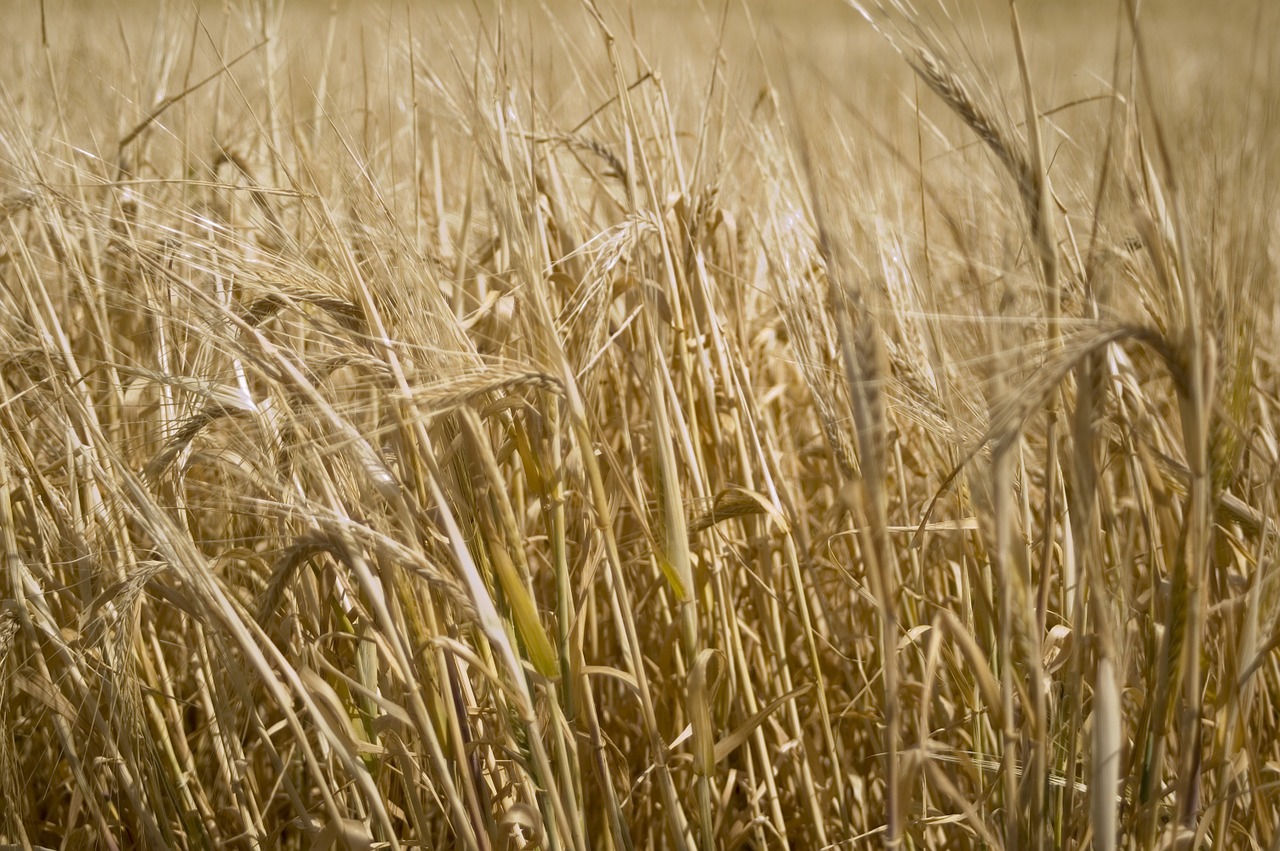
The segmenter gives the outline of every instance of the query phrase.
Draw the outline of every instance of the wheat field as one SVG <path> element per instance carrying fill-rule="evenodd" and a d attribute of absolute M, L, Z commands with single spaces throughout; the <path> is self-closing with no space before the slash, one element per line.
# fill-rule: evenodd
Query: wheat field
<path fill-rule="evenodd" d="M 1280 9 L 1267 1 L 865 0 L 346 2 L 9 0 L 0 55 L 0 845 L 5 848 L 914 849 L 1280 849 L 1280 650 L 1277 264 L 1280 260 Z"/>

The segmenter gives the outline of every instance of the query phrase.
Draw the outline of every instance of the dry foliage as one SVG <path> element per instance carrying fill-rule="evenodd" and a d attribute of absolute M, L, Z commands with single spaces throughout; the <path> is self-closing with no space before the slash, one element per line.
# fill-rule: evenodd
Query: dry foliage
<path fill-rule="evenodd" d="M 159 3 L 126 11 L 49 1 L 7 10 L 0 138 L 0 837 L 3 847 L 554 848 L 1280 848 L 1280 595 L 1277 590 L 1276 296 L 1280 15 L 1262 0 L 1211 13 L 1191 3 L 855 3 L 825 7 L 781 3 L 453 6 Z"/>

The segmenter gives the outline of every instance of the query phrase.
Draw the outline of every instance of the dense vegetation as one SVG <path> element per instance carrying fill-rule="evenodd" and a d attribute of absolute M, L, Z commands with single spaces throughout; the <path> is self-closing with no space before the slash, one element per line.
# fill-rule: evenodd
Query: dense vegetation
<path fill-rule="evenodd" d="M 920 8 L 786 2 L 445 5 L 143 2 L 128 8 L 46 0 L 5 10 L 0 146 L 0 842 L 19 847 L 555 848 L 1280 848 L 1280 595 L 1277 588 L 1277 197 L 1280 11 L 1257 2 L 923 3 Z"/>

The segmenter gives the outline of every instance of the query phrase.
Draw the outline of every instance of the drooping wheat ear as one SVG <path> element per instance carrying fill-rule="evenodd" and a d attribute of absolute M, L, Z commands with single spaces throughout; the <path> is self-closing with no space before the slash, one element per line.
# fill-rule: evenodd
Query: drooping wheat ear
<path fill-rule="evenodd" d="M 710 505 L 700 510 L 692 511 L 688 521 L 688 534 L 691 540 L 698 534 L 726 520 L 748 516 L 757 516 L 768 512 L 767 503 L 762 495 L 740 488 L 732 487 L 721 491 L 712 500 Z"/>
<path fill-rule="evenodd" d="M 598 140 L 580 135 L 566 135 L 563 140 L 572 148 L 592 153 L 604 161 L 609 166 L 604 175 L 614 178 L 626 185 L 628 178 L 626 166 L 611 148 Z"/>
<path fill-rule="evenodd" d="M 916 47 L 914 58 L 908 57 L 909 63 L 929 88 L 942 98 L 976 135 L 983 141 L 1010 173 L 1018 187 L 1020 196 L 1034 225 L 1038 219 L 1039 202 L 1038 191 L 1039 182 L 1029 160 L 1024 145 L 972 95 L 962 79 L 931 51 L 925 47 Z"/>
<path fill-rule="evenodd" d="M 846 389 L 833 380 L 826 353 L 836 349 L 835 332 L 829 317 L 820 310 L 821 300 L 812 292 L 799 291 L 789 288 L 779 288 L 779 302 L 783 318 L 801 374 L 809 388 L 819 426 L 839 468 L 846 478 L 861 478 L 861 472 L 853 444 L 847 433 L 847 420 L 840 412 L 851 408 Z"/>
<path fill-rule="evenodd" d="M 359 333 L 364 330 L 364 319 L 362 309 L 351 301 L 323 291 L 273 282 L 278 287 L 275 292 L 257 298 L 243 307 L 241 319 L 253 326 L 260 325 L 287 307 L 301 303 L 309 304 L 326 312 L 345 328 Z"/>
<path fill-rule="evenodd" d="M 184 420 L 164 447 L 148 463 L 143 471 L 143 478 L 149 484 L 154 484 L 176 459 L 207 426 L 220 419 L 228 417 L 251 417 L 252 411 L 248 408 L 228 405 L 217 399 L 211 399 L 204 406 Z"/>
<path fill-rule="evenodd" d="M 109 634 L 119 643 L 123 643 L 128 635 L 124 631 L 130 617 L 144 590 L 151 581 L 169 568 L 168 562 L 160 560 L 144 560 L 131 567 L 124 579 L 113 584 L 95 599 L 90 610 L 92 615 L 84 632 L 95 643 Z"/>

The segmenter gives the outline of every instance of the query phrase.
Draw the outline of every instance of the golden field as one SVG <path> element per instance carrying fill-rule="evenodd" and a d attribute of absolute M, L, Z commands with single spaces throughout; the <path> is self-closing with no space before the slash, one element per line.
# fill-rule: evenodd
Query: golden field
<path fill-rule="evenodd" d="M 1265 0 L 1220 2 L 782 2 L 125 3 L 8 2 L 0 51 L 0 848 L 465 848 L 469 849 L 1280 848 L 1280 590 L 1277 586 L 1277 263 L 1280 259 L 1280 10 Z"/>

